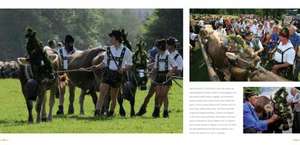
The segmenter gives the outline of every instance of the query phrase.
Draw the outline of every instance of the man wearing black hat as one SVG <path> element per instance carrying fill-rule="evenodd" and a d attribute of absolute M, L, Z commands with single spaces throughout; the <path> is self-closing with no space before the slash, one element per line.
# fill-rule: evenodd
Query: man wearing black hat
<path fill-rule="evenodd" d="M 99 116 L 103 113 L 102 109 L 104 104 L 105 98 L 105 96 L 109 96 L 112 98 L 111 99 L 110 109 L 106 116 L 113 116 L 116 104 L 117 95 L 119 94 L 121 82 L 122 80 L 122 75 L 133 65 L 132 60 L 132 53 L 126 46 L 122 44 L 123 40 L 122 39 L 122 32 L 119 30 L 114 30 L 108 35 L 110 36 L 112 45 L 108 47 L 107 46 L 106 54 L 104 57 L 103 61 L 100 65 L 99 67 L 105 67 L 105 72 L 104 70 L 102 81 L 99 89 L 100 91 L 100 97 L 98 98 L 96 107 L 95 116 Z"/>
<path fill-rule="evenodd" d="M 74 38 L 70 35 L 66 35 L 65 38 L 65 43 L 64 41 L 65 47 L 59 48 L 58 51 L 63 60 L 63 67 L 65 70 L 68 69 L 68 59 L 70 56 L 71 55 L 77 50 L 74 46 Z"/>
<path fill-rule="evenodd" d="M 170 55 L 170 56 L 174 61 L 175 63 L 174 70 L 173 70 L 176 76 L 182 76 L 183 68 L 183 61 L 182 57 L 176 49 L 176 44 L 178 40 L 174 37 L 169 37 L 167 40 L 167 50 L 169 51 Z M 168 99 L 167 97 L 164 102 L 164 112 L 168 112 L 169 111 L 168 108 L 169 104 Z M 168 117 L 168 113 L 166 113 L 164 117 Z"/>
<path fill-rule="evenodd" d="M 183 68 L 183 60 L 181 55 L 180 54 L 176 49 L 176 44 L 178 40 L 177 39 L 173 37 L 169 37 L 167 40 L 167 50 L 169 51 L 171 59 L 172 58 L 173 58 L 176 64 L 176 75 L 181 75 Z"/>
<path fill-rule="evenodd" d="M 273 56 L 273 63 L 272 72 L 278 74 L 283 74 L 285 78 L 292 79 L 293 77 L 292 72 L 295 58 L 295 54 L 296 54 L 293 46 L 290 40 L 289 39 L 289 30 L 286 28 L 284 28 L 279 32 L 280 42 L 275 51 L 276 51 Z"/>
<path fill-rule="evenodd" d="M 261 42 L 258 38 L 253 38 L 253 33 L 251 32 L 246 32 L 244 38 L 245 39 L 248 46 L 254 50 L 255 55 L 260 55 L 261 53 L 261 51 L 262 53 L 264 49 Z"/>
<path fill-rule="evenodd" d="M 70 35 L 66 35 L 65 38 L 65 42 L 64 40 L 65 47 L 58 48 L 58 52 L 63 61 L 62 63 L 64 71 L 65 70 L 69 69 L 68 68 L 68 62 L 71 55 L 74 54 L 77 49 L 74 46 L 74 38 Z M 63 103 L 64 105 L 64 96 L 62 96 L 64 95 L 60 96 L 59 101 L 59 106 L 58 106 L 59 108 L 57 112 L 58 115 L 60 115 L 64 114 Z"/>
<path fill-rule="evenodd" d="M 244 133 L 255 133 L 267 130 L 268 129 L 268 125 L 274 122 L 278 119 L 278 117 L 275 113 L 270 119 L 266 120 L 259 120 L 258 116 L 255 110 L 255 107 L 257 99 L 257 93 L 253 90 L 249 88 L 248 88 L 244 90 L 244 96 L 246 100 L 243 106 L 243 123 Z"/>
<path fill-rule="evenodd" d="M 163 103 L 168 100 L 168 93 L 170 88 L 172 84 L 172 80 L 169 79 L 170 76 L 174 75 L 176 64 L 173 58 L 171 58 L 170 54 L 167 49 L 166 46 L 167 43 L 165 39 L 162 39 L 158 41 L 158 52 L 155 59 L 154 66 L 152 71 L 155 76 L 154 82 L 156 83 L 155 88 L 155 95 L 156 93 L 155 100 L 155 107 L 152 116 L 155 118 L 160 116 L 160 109 Z M 168 108 L 164 108 L 163 115 L 165 118 L 169 117 L 168 110 L 165 110 Z"/>

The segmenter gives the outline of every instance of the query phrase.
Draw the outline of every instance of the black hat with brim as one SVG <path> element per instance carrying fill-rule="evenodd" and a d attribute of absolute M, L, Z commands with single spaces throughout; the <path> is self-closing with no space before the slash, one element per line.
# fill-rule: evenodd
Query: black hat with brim
<path fill-rule="evenodd" d="M 256 91 L 254 89 L 250 88 L 244 88 L 244 96 L 247 100 L 251 97 L 253 96 L 257 96 L 258 95 Z"/>
<path fill-rule="evenodd" d="M 112 30 L 111 34 L 110 32 L 109 35 L 110 37 L 114 37 L 113 36 L 118 39 L 121 40 L 122 34 L 123 33 L 119 30 Z"/>
<path fill-rule="evenodd" d="M 65 43 L 69 42 L 73 43 L 71 42 L 74 42 L 74 38 L 70 35 L 66 35 L 65 38 Z"/>
<path fill-rule="evenodd" d="M 170 45 L 176 45 L 176 40 L 177 42 L 176 38 L 172 37 L 169 37 L 167 40 L 167 44 Z"/>
<path fill-rule="evenodd" d="M 166 50 L 166 40 L 165 39 L 161 39 L 157 41 L 157 48 L 161 50 Z"/>

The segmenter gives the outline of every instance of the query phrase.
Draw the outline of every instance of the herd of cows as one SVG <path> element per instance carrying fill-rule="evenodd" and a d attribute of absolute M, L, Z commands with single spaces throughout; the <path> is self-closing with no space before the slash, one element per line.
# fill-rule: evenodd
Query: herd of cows
<path fill-rule="evenodd" d="M 287 81 L 287 79 L 275 74 L 261 66 L 257 55 L 252 55 L 254 54 L 254 50 L 248 47 L 241 49 L 238 47 L 237 43 L 241 38 L 238 36 L 232 36 L 231 40 L 228 40 L 228 44 L 226 49 L 221 41 L 219 36 L 214 30 L 211 25 L 206 25 L 200 30 L 199 35 L 200 39 L 196 42 L 196 46 L 202 49 L 203 57 L 207 64 L 208 74 L 211 81 L 230 81 L 228 80 L 235 81 Z M 229 62 L 238 62 L 231 66 L 228 66 Z M 230 53 L 234 51 L 236 53 Z"/>
<path fill-rule="evenodd" d="M 51 121 L 52 117 L 55 98 L 59 98 L 59 109 L 57 114 L 61 114 L 63 110 L 64 98 L 66 87 L 69 87 L 69 99 L 68 114 L 74 114 L 74 107 L 75 87 L 80 88 L 80 94 L 79 98 L 80 106 L 80 114 L 84 115 L 84 99 L 86 95 L 90 95 L 92 99 L 96 110 L 97 96 L 97 92 L 100 84 L 103 71 L 102 69 L 96 69 L 92 67 L 101 63 L 104 58 L 105 53 L 105 49 L 99 48 L 93 48 L 74 52 L 68 59 L 68 70 L 63 70 L 63 59 L 55 49 L 44 49 L 50 61 L 54 71 L 55 77 L 51 79 L 46 77 L 39 81 L 40 82 L 35 81 L 32 70 L 33 67 L 25 57 L 18 58 L 17 61 L 12 61 L 8 63 L 1 63 L 1 72 L 5 72 L 3 76 L 16 78 L 20 80 L 21 87 L 23 95 L 24 95 L 28 112 L 28 122 L 33 124 L 34 120 L 33 113 L 34 105 L 35 103 L 36 118 L 36 122 L 47 121 Z M 130 115 L 134 117 L 135 113 L 134 107 L 135 105 L 135 95 L 138 87 L 146 84 L 140 84 L 140 71 L 133 69 L 127 72 L 126 78 L 123 82 L 121 86 L 122 93 L 119 94 L 118 101 L 120 107 L 119 114 L 124 117 L 126 114 L 123 104 L 123 99 L 129 100 L 131 106 Z M 34 35 L 29 35 L 26 46 L 36 47 L 35 49 L 39 49 L 40 45 L 33 45 L 38 41 Z M 104 101 L 105 102 L 102 110 L 108 110 L 111 97 L 107 96 Z M 50 97 L 46 96 L 46 91 L 50 91 Z M 46 113 L 46 105 L 49 105 L 49 109 Z M 147 75 L 146 70 L 143 76 Z"/>

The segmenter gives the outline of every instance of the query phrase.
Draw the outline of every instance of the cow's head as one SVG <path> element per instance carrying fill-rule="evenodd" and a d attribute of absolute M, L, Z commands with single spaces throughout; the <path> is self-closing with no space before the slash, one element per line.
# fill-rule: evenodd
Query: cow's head
<path fill-rule="evenodd" d="M 257 99 L 255 106 L 255 110 L 257 113 L 259 117 L 259 118 L 263 119 L 267 119 L 272 116 L 270 115 L 273 114 L 274 110 L 273 104 L 270 98 L 266 96 L 259 96 Z"/>
<path fill-rule="evenodd" d="M 28 52 L 30 56 L 39 55 L 41 55 L 43 51 L 43 47 L 41 41 L 38 40 L 36 36 L 36 32 L 34 32 L 31 28 L 27 28 L 25 36 L 26 40 L 27 40 L 26 45 L 27 52 Z"/>

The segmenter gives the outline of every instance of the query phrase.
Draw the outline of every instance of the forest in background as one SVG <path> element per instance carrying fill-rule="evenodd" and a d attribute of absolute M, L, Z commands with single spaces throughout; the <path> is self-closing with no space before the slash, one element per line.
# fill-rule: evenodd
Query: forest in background
<path fill-rule="evenodd" d="M 53 39 L 59 41 L 63 41 L 65 35 L 70 34 L 75 37 L 75 47 L 82 50 L 94 47 L 109 45 L 109 41 L 108 33 L 110 33 L 112 29 L 124 28 L 128 33 L 128 38 L 132 43 L 134 48 L 137 36 L 145 38 L 148 50 L 152 46 L 155 39 L 162 38 L 166 38 L 170 36 L 175 36 L 180 42 L 182 47 L 183 29 L 183 17 L 182 10 L 176 9 L 160 9 L 156 10 L 152 9 L 0 9 L 0 60 L 12 60 L 17 57 L 25 55 L 25 29 L 29 27 L 33 28 L 44 45 L 46 45 L 47 41 Z"/>
<path fill-rule="evenodd" d="M 300 13 L 300 9 L 192 9 L 189 11 L 193 14 L 214 14 L 231 15 L 249 14 L 252 14 L 264 17 L 268 17 L 272 18 L 279 19 L 284 15 L 295 15 Z"/>

